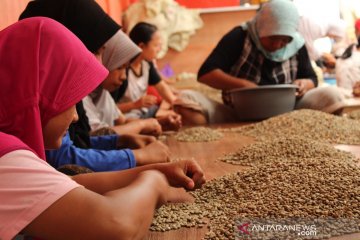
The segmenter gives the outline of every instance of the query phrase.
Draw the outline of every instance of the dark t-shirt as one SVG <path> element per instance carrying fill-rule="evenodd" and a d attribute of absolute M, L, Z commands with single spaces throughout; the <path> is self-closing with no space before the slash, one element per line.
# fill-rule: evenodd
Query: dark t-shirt
<path fill-rule="evenodd" d="M 243 48 L 247 32 L 240 26 L 233 29 L 223 37 L 215 48 L 209 56 L 202 65 L 198 73 L 198 78 L 207 73 L 215 69 L 219 69 L 226 73 L 230 74 L 231 68 L 235 65 L 239 58 L 242 53 Z M 296 79 L 303 79 L 301 78 L 311 79 L 314 83 L 317 87 L 317 77 L 312 67 L 305 45 L 297 52 L 296 56 L 298 63 L 298 67 L 297 72 Z M 261 80 L 259 85 L 265 85 L 276 84 L 276 83 L 266 79 L 271 79 L 272 70 L 275 66 L 282 63 L 277 62 L 264 58 L 263 66 L 262 64 L 261 69 Z"/>

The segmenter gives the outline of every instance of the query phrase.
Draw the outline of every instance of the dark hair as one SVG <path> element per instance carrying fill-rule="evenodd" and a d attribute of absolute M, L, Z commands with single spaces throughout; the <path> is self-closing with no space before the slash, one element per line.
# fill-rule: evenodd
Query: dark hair
<path fill-rule="evenodd" d="M 155 25 L 143 22 L 140 22 L 136 24 L 130 32 L 129 35 L 130 39 L 136 44 L 138 45 L 141 43 L 147 44 L 151 39 L 153 35 L 158 29 Z"/>

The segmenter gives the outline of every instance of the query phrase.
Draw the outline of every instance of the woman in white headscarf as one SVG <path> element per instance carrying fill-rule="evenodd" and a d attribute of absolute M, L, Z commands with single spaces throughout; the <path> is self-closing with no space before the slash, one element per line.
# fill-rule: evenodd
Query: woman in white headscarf
<path fill-rule="evenodd" d="M 315 20 L 309 17 L 305 16 L 301 16 L 300 18 L 298 30 L 305 40 L 305 44 L 309 54 L 310 60 L 316 61 L 322 58 L 326 62 L 324 63 L 335 64 L 335 60 L 334 56 L 329 53 L 323 52 L 314 45 L 314 41 L 318 39 L 328 37 L 336 41 L 340 41 L 345 37 L 346 29 L 346 24 L 344 20 L 338 19 L 332 19 L 324 21 Z"/>

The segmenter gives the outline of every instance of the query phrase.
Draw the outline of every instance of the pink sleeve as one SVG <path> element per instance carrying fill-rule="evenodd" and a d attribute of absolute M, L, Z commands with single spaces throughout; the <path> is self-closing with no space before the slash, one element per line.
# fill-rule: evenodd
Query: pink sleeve
<path fill-rule="evenodd" d="M 24 150 L 17 150 L 4 155 L 0 159 L 0 239 L 4 240 L 11 239 L 51 205 L 71 190 L 81 186 L 65 175 L 58 172 L 44 161 L 38 158 L 35 154 L 30 151 Z"/>

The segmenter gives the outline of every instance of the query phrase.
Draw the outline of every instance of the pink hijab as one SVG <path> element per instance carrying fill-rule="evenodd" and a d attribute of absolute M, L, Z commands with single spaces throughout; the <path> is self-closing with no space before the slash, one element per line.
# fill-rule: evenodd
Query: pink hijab
<path fill-rule="evenodd" d="M 26 149 L 26 145 L 31 149 L 41 158 L 45 160 L 45 153 L 42 129 L 51 118 L 61 113 L 78 102 L 96 88 L 105 78 L 108 72 L 85 47 L 77 37 L 58 22 L 45 17 L 36 17 L 23 20 L 14 24 L 0 32 L 0 132 L 7 133 L 1 135 L 0 156 L 17 148 Z M 26 144 L 22 148 L 18 140 L 6 134 L 13 135 Z"/>

